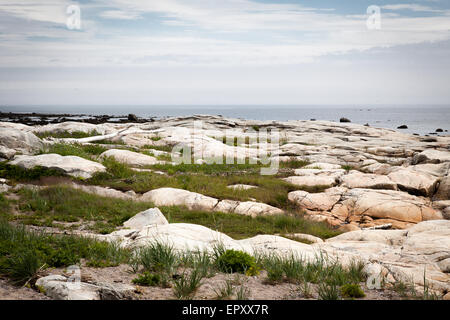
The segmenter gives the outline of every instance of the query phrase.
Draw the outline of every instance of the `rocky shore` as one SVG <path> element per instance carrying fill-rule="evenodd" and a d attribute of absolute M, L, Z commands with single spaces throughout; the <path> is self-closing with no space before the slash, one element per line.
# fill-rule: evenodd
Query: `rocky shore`
<path fill-rule="evenodd" d="M 443 299 L 450 299 L 450 136 L 423 137 L 345 122 L 311 121 L 254 121 L 203 115 L 162 119 L 110 122 L 96 118 L 91 121 L 48 121 L 49 115 L 29 125 L 15 122 L 0 122 L 0 157 L 3 164 L 0 189 L 6 199 L 19 201 L 21 190 L 41 191 L 56 186 L 78 190 L 91 195 L 143 204 L 150 203 L 154 206 L 135 215 L 109 232 L 100 234 L 84 227 L 82 222 L 75 228 L 69 228 L 67 223 L 59 230 L 119 244 L 124 248 L 143 247 L 154 239 L 160 239 L 172 245 L 177 252 L 212 251 L 217 244 L 254 255 L 275 253 L 283 256 L 296 255 L 312 262 L 320 253 L 347 265 L 356 259 L 364 263 L 368 275 L 382 276 L 384 282 L 392 286 L 399 282 L 411 281 L 416 287 L 429 288 Z M 190 212 L 224 213 L 254 219 L 270 217 L 299 215 L 306 221 L 321 223 L 342 234 L 324 239 L 308 234 L 260 234 L 253 237 L 237 240 L 218 230 L 187 221 L 169 222 L 158 207 L 181 207 Z M 35 282 L 49 298 L 60 299 L 80 298 L 97 299 L 111 297 L 111 288 L 104 284 L 84 283 L 75 296 L 59 269 L 42 277 Z M 41 177 L 22 179 L 7 173 L 17 169 L 26 172 L 43 168 L 58 174 L 57 183 Z M 220 158 L 230 154 L 251 164 L 234 167 L 208 165 L 204 155 L 213 155 Z M 173 165 L 172 149 L 178 145 L 190 149 L 196 163 L 188 165 Z M 135 289 L 129 279 L 113 288 L 115 298 L 128 298 Z M 271 287 L 284 294 L 263 296 L 255 291 L 262 286 L 255 283 L 252 298 L 288 298 L 291 288 Z M 222 192 L 211 185 L 200 186 L 188 179 L 201 179 L 229 182 Z M 259 169 L 277 164 L 276 173 L 260 178 Z M 262 133 L 279 133 L 276 140 L 262 141 Z M 368 290 L 370 299 L 383 299 L 380 295 Z M 269 155 L 263 166 L 261 150 L 267 151 Z M 270 194 L 270 188 L 280 194 L 277 198 Z M 194 121 L 201 122 L 202 128 L 195 127 Z M 11 221 L 18 214 L 9 212 Z M 306 244 L 295 240 L 309 239 Z M 179 149 L 174 155 L 182 156 Z"/>

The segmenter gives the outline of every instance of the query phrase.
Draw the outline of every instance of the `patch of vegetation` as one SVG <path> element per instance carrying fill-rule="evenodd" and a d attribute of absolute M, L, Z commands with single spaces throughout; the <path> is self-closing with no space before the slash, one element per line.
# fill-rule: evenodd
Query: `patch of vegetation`
<path fill-rule="evenodd" d="M 84 158 L 90 160 L 95 160 L 96 157 L 108 149 L 100 145 L 90 144 L 77 144 L 75 143 L 73 144 L 57 143 L 51 145 L 44 150 L 41 150 L 40 154 L 48 154 L 52 153 L 54 154 L 58 154 L 62 156 L 76 156 Z"/>
<path fill-rule="evenodd" d="M 292 205 L 288 200 L 288 193 L 302 188 L 282 180 L 275 176 L 263 176 L 259 174 L 259 169 L 254 165 L 181 165 L 177 166 L 167 165 L 157 165 L 149 167 L 155 170 L 166 170 L 174 174 L 167 176 L 150 172 L 138 172 L 133 170 L 128 166 L 113 159 L 105 159 L 103 163 L 107 169 L 107 172 L 96 173 L 92 178 L 87 180 L 88 184 L 106 186 L 125 191 L 132 190 L 138 193 L 143 193 L 157 188 L 168 187 L 184 189 L 220 199 L 227 199 L 245 201 L 253 199 L 283 209 L 293 209 Z M 227 187 L 234 184 L 247 184 L 259 187 L 247 190 L 238 190 Z M 324 188 L 305 187 L 310 192 L 321 192 Z M 257 170 L 253 173 L 246 171 L 244 175 L 239 169 Z M 220 170 L 230 170 L 223 174 L 218 174 Z"/>
<path fill-rule="evenodd" d="M 178 299 L 192 299 L 195 293 L 201 284 L 201 281 L 203 277 L 203 273 L 197 268 L 193 268 L 190 272 L 185 272 L 173 280 L 173 291 L 175 295 Z"/>
<path fill-rule="evenodd" d="M 202 225 L 207 227 L 224 233 L 235 239 L 242 239 L 262 234 L 306 233 L 311 234 L 324 239 L 336 236 L 340 234 L 340 232 L 332 228 L 327 224 L 323 222 L 315 222 L 307 220 L 299 216 L 291 216 L 281 215 L 252 217 L 229 213 L 194 211 L 189 211 L 182 207 L 173 206 L 175 207 L 160 207 L 160 209 L 166 217 L 170 223 L 190 223 Z"/>
<path fill-rule="evenodd" d="M 28 231 L 22 226 L 14 226 L 0 218 L 0 274 L 7 276 L 16 284 L 23 284 L 32 282 L 35 278 L 38 271 L 48 267 L 62 267 L 80 263 L 81 258 L 94 265 L 109 266 L 114 266 L 127 261 L 129 257 L 129 251 L 108 243 L 89 238 L 63 235 L 51 235 L 39 232 Z"/>
<path fill-rule="evenodd" d="M 132 283 L 143 286 L 159 286 L 161 283 L 161 276 L 158 274 L 153 274 L 147 271 L 132 280 Z"/>
<path fill-rule="evenodd" d="M 141 248 L 136 251 L 136 263 L 141 266 L 145 271 L 156 272 L 164 273 L 170 276 L 172 276 L 178 266 L 180 256 L 177 255 L 173 249 L 173 247 L 165 243 L 158 241 L 153 241 L 146 246 Z"/>
<path fill-rule="evenodd" d="M 237 290 L 236 295 L 236 299 L 239 300 L 248 300 L 251 294 L 250 289 L 249 289 L 243 285 L 241 285 Z"/>
<path fill-rule="evenodd" d="M 66 138 L 70 138 L 79 139 L 88 137 L 102 135 L 99 133 L 95 130 L 94 130 L 87 133 L 86 132 L 78 131 L 71 132 L 67 131 L 57 131 L 49 132 L 50 131 L 34 133 L 36 134 L 35 135 L 42 139 L 49 138 L 49 137 L 56 138 L 62 138 L 60 139 Z"/>
<path fill-rule="evenodd" d="M 248 275 L 255 275 L 258 273 L 256 263 L 254 258 L 248 254 L 242 251 L 234 250 L 227 250 L 219 256 L 216 261 L 219 269 L 224 272 L 229 273 L 233 273 L 237 272 L 240 273 L 244 273 Z"/>
<path fill-rule="evenodd" d="M 57 185 L 36 191 L 24 188 L 17 193 L 20 197 L 18 208 L 21 213 L 17 218 L 28 224 L 40 225 L 46 221 L 74 222 L 81 221 L 93 221 L 97 223 L 89 226 L 90 229 L 99 233 L 108 233 L 114 230 L 115 227 L 120 226 L 127 220 L 138 213 L 152 207 L 152 203 L 136 202 L 129 200 L 110 198 L 87 193 L 67 186 Z"/>
<path fill-rule="evenodd" d="M 284 168 L 297 169 L 302 168 L 310 164 L 311 163 L 307 160 L 301 160 L 294 157 L 291 157 L 289 161 L 280 161 L 279 166 L 280 164 L 280 168 Z"/>
<path fill-rule="evenodd" d="M 10 202 L 5 196 L 3 193 L 0 193 L 0 215 L 5 215 L 9 214 L 10 210 Z"/>
<path fill-rule="evenodd" d="M 168 152 L 171 153 L 173 149 L 174 146 L 166 145 L 159 146 L 155 145 L 145 145 L 140 148 L 142 149 L 152 149 L 160 151 Z M 155 141 L 154 139 L 153 141 Z"/>
<path fill-rule="evenodd" d="M 320 283 L 318 287 L 318 298 L 321 300 L 339 300 L 340 298 L 339 294 L 339 290 L 336 284 L 322 283 Z"/>
<path fill-rule="evenodd" d="M 347 172 L 353 170 L 355 170 L 355 167 L 350 165 L 342 165 L 341 168 L 347 171 Z"/>
<path fill-rule="evenodd" d="M 355 265 L 359 266 L 362 262 L 356 263 L 345 268 L 337 261 L 332 261 L 322 254 L 317 256 L 315 259 L 309 261 L 293 255 L 286 257 L 273 254 L 257 258 L 259 265 L 268 272 L 268 277 L 266 282 L 272 284 L 283 282 L 287 282 L 299 284 L 305 282 L 318 284 L 319 283 L 336 286 L 341 286 L 350 283 L 358 283 L 364 281 L 367 277 L 365 273 L 355 271 Z"/>
<path fill-rule="evenodd" d="M 247 163 L 243 164 L 226 164 L 225 162 L 222 164 L 215 163 L 211 164 L 180 164 L 176 165 L 168 164 L 157 164 L 148 167 L 157 170 L 164 171 L 171 175 L 183 173 L 201 173 L 209 175 L 216 174 L 221 174 L 226 173 L 227 175 L 238 172 L 250 172 L 258 173 L 262 165 L 258 164 L 251 164 Z"/>
<path fill-rule="evenodd" d="M 221 300 L 229 299 L 233 294 L 234 293 L 233 282 L 232 280 L 228 279 L 227 279 L 222 286 L 219 287 L 217 291 L 215 288 L 216 298 L 216 299 Z"/>
<path fill-rule="evenodd" d="M 31 169 L 25 169 L 19 166 L 7 164 L 6 162 L 0 162 L 0 177 L 12 180 L 21 182 L 38 180 L 42 177 L 57 176 L 66 176 L 61 170 L 53 169 L 37 166 Z"/>
<path fill-rule="evenodd" d="M 342 286 L 341 285 L 340 292 L 342 297 L 349 298 L 360 298 L 365 297 L 365 293 L 364 292 L 358 284 L 346 284 Z"/>
<path fill-rule="evenodd" d="M 22 189 L 17 194 L 20 198 L 18 202 L 19 214 L 13 217 L 26 224 L 53 226 L 53 222 L 95 222 L 88 225 L 91 230 L 103 234 L 111 232 L 134 215 L 149 208 L 155 206 L 151 203 L 105 197 L 89 193 L 63 185 L 57 185 L 39 190 Z M 304 219 L 301 215 L 282 215 L 253 217 L 228 213 L 196 211 L 190 211 L 183 207 L 174 206 L 159 208 L 171 223 L 183 222 L 202 225 L 212 229 L 221 231 L 236 239 L 248 238 L 260 234 L 273 234 L 306 233 L 325 239 L 341 234 L 324 222 L 315 222 Z"/>

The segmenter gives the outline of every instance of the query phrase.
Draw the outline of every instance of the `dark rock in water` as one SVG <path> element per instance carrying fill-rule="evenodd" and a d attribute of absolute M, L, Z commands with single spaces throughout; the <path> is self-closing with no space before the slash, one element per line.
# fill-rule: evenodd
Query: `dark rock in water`
<path fill-rule="evenodd" d="M 365 125 L 363 126 L 370 127 L 369 123 L 365 123 L 367 124 L 363 124 Z"/>
<path fill-rule="evenodd" d="M 315 121 L 317 120 L 313 118 L 311 119 L 309 120 L 311 121 Z"/>
<path fill-rule="evenodd" d="M 343 123 L 347 123 L 351 122 L 348 118 L 342 117 L 341 119 L 340 117 L 340 122 Z"/>
<path fill-rule="evenodd" d="M 128 121 L 138 121 L 138 119 L 136 115 L 134 114 L 129 114 L 128 117 Z"/>
<path fill-rule="evenodd" d="M 443 129 L 439 128 L 435 130 L 437 131 L 435 132 L 443 132 Z"/>
<path fill-rule="evenodd" d="M 413 133 L 414 136 L 421 136 L 417 133 Z"/>
<path fill-rule="evenodd" d="M 408 129 L 408 126 L 406 125 L 400 125 L 402 126 L 398 126 L 397 129 Z"/>

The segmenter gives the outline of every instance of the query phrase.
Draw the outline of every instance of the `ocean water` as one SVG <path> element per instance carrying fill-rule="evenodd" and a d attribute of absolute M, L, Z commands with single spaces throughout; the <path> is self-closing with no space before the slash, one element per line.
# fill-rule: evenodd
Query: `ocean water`
<path fill-rule="evenodd" d="M 155 117 L 159 118 L 171 116 L 187 116 L 197 114 L 221 115 L 227 117 L 260 120 L 311 120 L 309 119 L 337 121 L 342 117 L 350 119 L 353 123 L 364 124 L 369 123 L 369 126 L 394 129 L 401 125 L 407 125 L 408 129 L 398 131 L 423 135 L 434 133 L 439 128 L 447 131 L 443 135 L 449 134 L 450 128 L 450 105 L 446 106 L 354 106 L 308 106 L 304 105 L 294 106 L 277 106 L 273 105 L 253 106 L 241 106 L 237 105 L 229 106 L 110 106 L 84 106 L 6 106 L 0 107 L 0 111 L 11 112 L 62 113 L 97 115 L 107 114 L 112 115 L 125 115 L 132 113 L 142 117 Z"/>

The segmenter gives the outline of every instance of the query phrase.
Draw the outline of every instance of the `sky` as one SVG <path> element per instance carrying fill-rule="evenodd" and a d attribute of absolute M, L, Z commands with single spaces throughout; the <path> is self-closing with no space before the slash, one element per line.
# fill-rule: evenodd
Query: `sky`
<path fill-rule="evenodd" d="M 0 105 L 256 105 L 260 104 L 285 105 L 337 104 L 342 105 L 371 104 L 450 104 L 450 0 L 444 0 L 338 0 L 84 0 L 80 1 L 58 0 L 0 0 Z"/>

